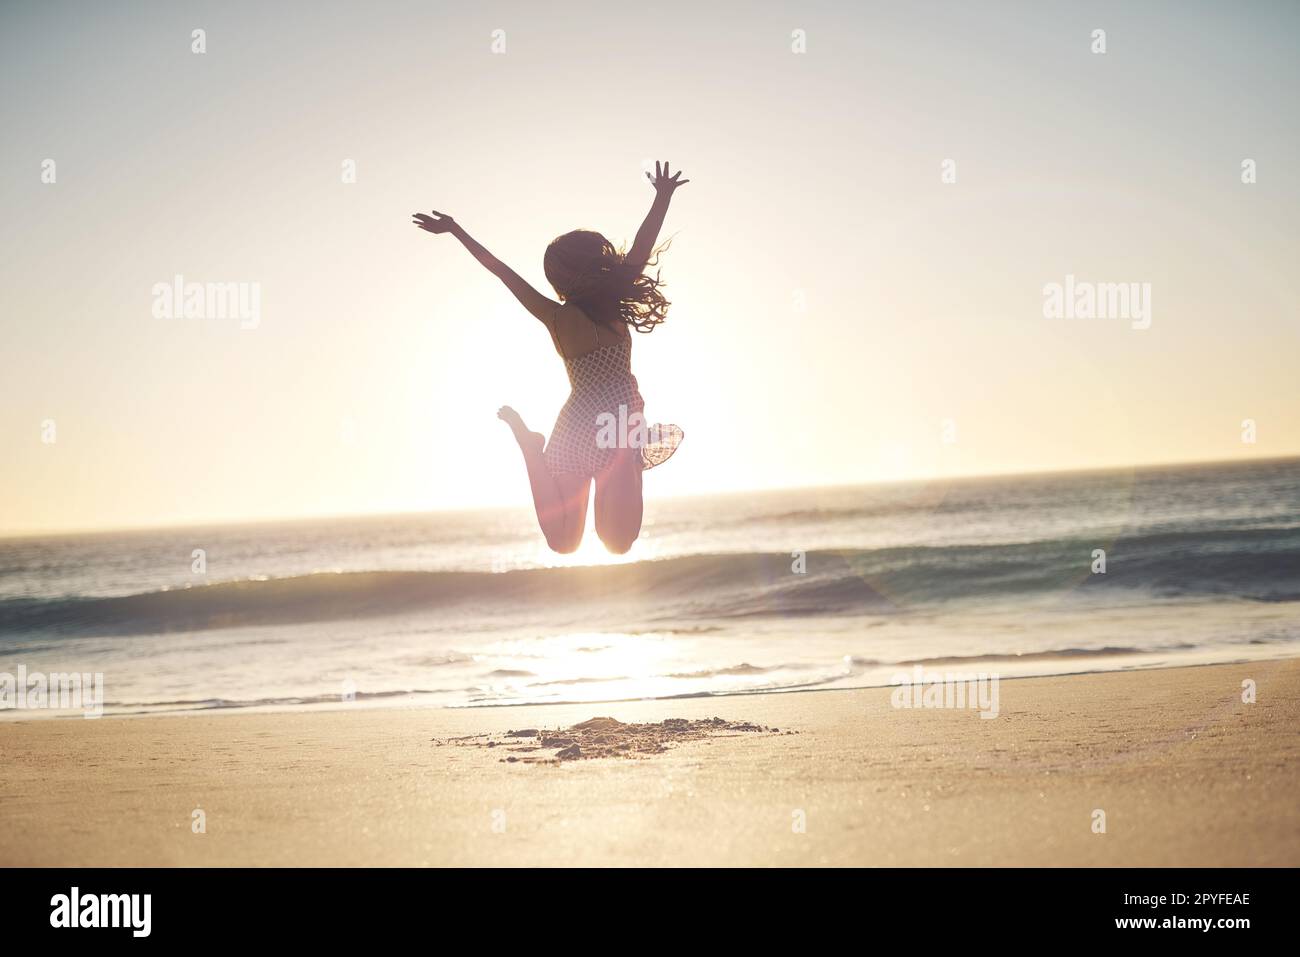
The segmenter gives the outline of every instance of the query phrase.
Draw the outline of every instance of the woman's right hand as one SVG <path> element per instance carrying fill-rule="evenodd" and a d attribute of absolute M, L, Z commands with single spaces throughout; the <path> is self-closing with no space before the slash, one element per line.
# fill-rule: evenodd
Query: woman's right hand
<path fill-rule="evenodd" d="M 457 224 L 450 215 L 443 214 L 431 209 L 431 215 L 420 213 L 413 214 L 413 223 L 420 228 L 432 233 L 438 234 L 451 231 Z"/>
<path fill-rule="evenodd" d="M 662 196 L 670 196 L 676 188 L 689 182 L 689 180 L 682 180 L 678 178 L 682 175 L 680 170 L 674 174 L 670 174 L 668 161 L 664 161 L 661 168 L 660 162 L 656 160 L 654 177 L 647 171 L 645 175 L 652 183 L 657 193 Z"/>

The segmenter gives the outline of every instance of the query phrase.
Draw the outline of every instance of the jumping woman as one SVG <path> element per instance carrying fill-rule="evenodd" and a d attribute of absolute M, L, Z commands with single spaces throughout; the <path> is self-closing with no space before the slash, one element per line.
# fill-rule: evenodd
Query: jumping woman
<path fill-rule="evenodd" d="M 643 510 L 642 472 L 668 460 L 684 436 L 676 425 L 644 425 L 644 402 L 631 369 L 632 330 L 647 334 L 664 321 L 669 303 L 663 294 L 657 270 L 653 278 L 645 270 L 658 262 L 656 243 L 674 190 L 688 182 L 656 161 L 655 176 L 646 173 L 657 195 L 628 252 L 617 249 L 601 234 L 586 230 L 570 231 L 551 242 L 544 255 L 544 271 L 559 300 L 541 294 L 474 239 L 447 214 L 414 214 L 414 224 L 431 233 L 450 233 L 546 327 L 566 369 L 572 389 L 547 442 L 542 434 L 530 431 L 515 409 L 503 405 L 497 415 L 509 426 L 523 455 L 539 524 L 551 549 L 562 554 L 576 551 L 582 539 L 593 482 L 595 487 L 595 529 L 606 549 L 619 555 L 628 551 L 640 534 Z"/>

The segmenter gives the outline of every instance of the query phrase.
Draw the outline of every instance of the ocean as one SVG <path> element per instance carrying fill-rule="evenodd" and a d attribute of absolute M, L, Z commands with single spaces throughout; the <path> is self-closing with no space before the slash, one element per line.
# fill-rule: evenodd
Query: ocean
<path fill-rule="evenodd" d="M 732 494 L 688 499 L 654 499 L 651 478 L 643 537 L 627 556 L 607 556 L 593 536 L 574 556 L 549 554 L 530 510 L 514 509 L 0 539 L 0 674 L 71 672 L 103 674 L 104 714 L 255 708 L 507 705 L 544 702 L 590 702 L 882 685 L 913 668 L 1008 677 L 1277 658 L 1300 652 L 1300 459 Z M 73 711 L 10 709 L 2 717 L 40 717 Z"/>

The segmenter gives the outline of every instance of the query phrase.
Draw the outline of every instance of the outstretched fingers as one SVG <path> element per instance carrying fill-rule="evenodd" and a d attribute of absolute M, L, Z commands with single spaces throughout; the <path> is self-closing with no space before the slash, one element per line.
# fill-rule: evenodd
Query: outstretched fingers
<path fill-rule="evenodd" d="M 433 233 L 440 233 L 448 231 L 454 223 L 452 217 L 431 209 L 431 215 L 420 213 L 414 213 L 412 222 L 420 228 Z"/>
<path fill-rule="evenodd" d="M 657 191 L 664 191 L 671 192 L 681 185 L 688 183 L 690 179 L 681 179 L 682 174 L 680 170 L 675 173 L 672 172 L 669 161 L 655 161 L 655 172 L 653 176 L 647 170 L 645 174 L 647 178 L 654 186 Z"/>

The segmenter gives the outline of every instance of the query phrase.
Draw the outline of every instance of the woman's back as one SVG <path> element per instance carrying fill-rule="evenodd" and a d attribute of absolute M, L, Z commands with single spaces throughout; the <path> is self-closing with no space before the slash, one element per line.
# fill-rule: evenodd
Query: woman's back
<path fill-rule="evenodd" d="M 618 345 L 627 345 L 630 352 L 631 334 L 614 307 L 605 310 L 589 305 L 584 308 L 569 302 L 557 309 L 548 327 L 558 353 L 567 361 L 603 348 Z"/>

